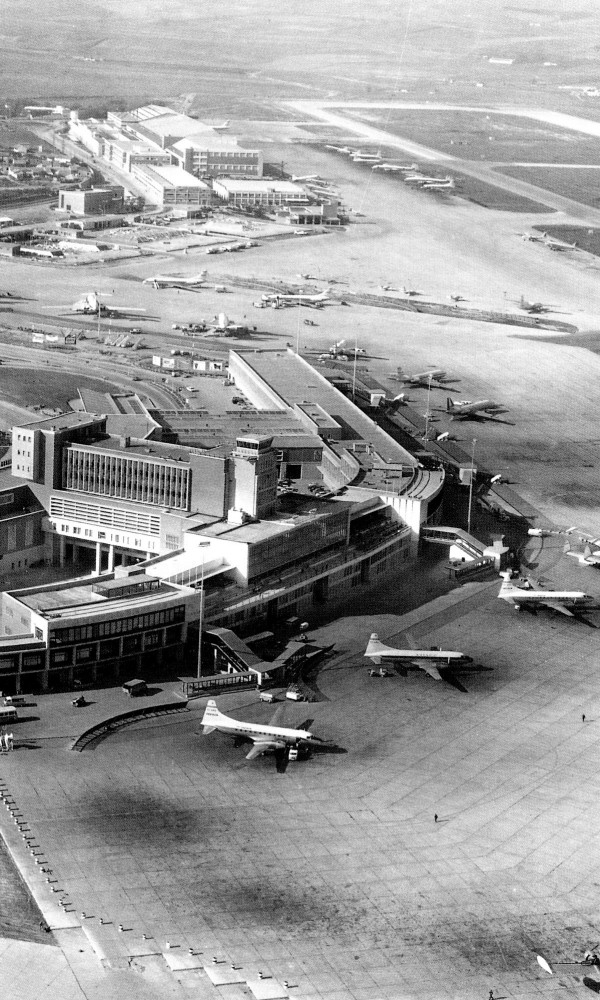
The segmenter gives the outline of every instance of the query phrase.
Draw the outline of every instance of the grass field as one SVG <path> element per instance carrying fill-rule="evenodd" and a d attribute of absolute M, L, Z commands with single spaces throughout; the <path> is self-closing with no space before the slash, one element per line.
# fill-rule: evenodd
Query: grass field
<path fill-rule="evenodd" d="M 581 169 L 526 167 L 507 167 L 498 168 L 498 172 L 529 182 L 556 193 L 593 207 L 597 207 L 600 202 L 600 169 Z"/>
<path fill-rule="evenodd" d="M 68 402 L 77 396 L 77 391 L 79 387 L 101 392 L 118 392 L 120 387 L 104 381 L 79 375 L 71 375 L 67 372 L 36 370 L 12 367 L 7 365 L 0 367 L 0 398 L 14 405 L 23 406 L 38 405 L 64 409 L 68 409 Z"/>
<path fill-rule="evenodd" d="M 487 113 L 482 111 L 412 110 L 381 109 L 366 114 L 359 109 L 344 109 L 345 114 L 426 146 L 469 160 L 509 162 L 516 161 L 562 163 L 597 163 L 600 150 L 598 139 L 536 121 L 509 115 Z"/>

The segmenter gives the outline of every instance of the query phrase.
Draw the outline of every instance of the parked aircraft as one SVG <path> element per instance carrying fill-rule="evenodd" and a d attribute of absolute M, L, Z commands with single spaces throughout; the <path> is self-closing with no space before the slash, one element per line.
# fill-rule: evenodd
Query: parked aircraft
<path fill-rule="evenodd" d="M 403 285 L 403 294 L 409 297 L 421 296 L 425 294 L 424 292 L 419 290 L 407 288 Z"/>
<path fill-rule="evenodd" d="M 414 163 L 409 165 L 382 163 L 372 165 L 372 170 L 380 170 L 384 172 L 403 172 L 405 173 L 417 170 L 417 164 Z"/>
<path fill-rule="evenodd" d="M 535 589 L 532 581 L 528 580 L 513 583 L 509 572 L 502 572 L 502 582 L 498 596 L 501 599 L 514 606 L 517 611 L 524 609 L 535 614 L 539 608 L 547 608 L 570 617 L 576 617 L 576 613 L 585 610 L 596 599 L 582 592 L 572 591 L 555 591 Z"/>
<path fill-rule="evenodd" d="M 439 190 L 453 189 L 455 186 L 454 178 L 448 175 L 444 178 L 430 179 L 425 179 L 421 184 L 421 190 L 432 190 L 434 191 Z"/>
<path fill-rule="evenodd" d="M 420 373 L 409 375 L 402 372 L 401 368 L 398 368 L 396 372 L 390 374 L 389 378 L 395 381 L 399 381 L 408 384 L 425 388 L 429 388 L 430 384 L 432 388 L 443 388 L 443 385 L 435 385 L 431 383 L 444 383 L 449 381 L 445 370 L 432 368 Z"/>
<path fill-rule="evenodd" d="M 262 300 L 272 305 L 285 304 L 297 304 L 304 305 L 323 304 L 328 301 L 330 301 L 329 297 L 325 291 L 317 294 L 295 293 L 265 293 L 261 296 Z"/>
<path fill-rule="evenodd" d="M 530 527 L 528 530 L 528 535 L 535 537 L 549 537 L 566 535 L 571 533 L 577 529 L 574 526 L 567 529 L 551 529 Z"/>
<path fill-rule="evenodd" d="M 149 284 L 156 289 L 169 287 L 180 288 L 198 288 L 207 285 L 205 279 L 208 272 L 204 269 L 196 275 L 184 276 L 169 274 L 160 274 L 144 279 L 143 284 Z"/>
<path fill-rule="evenodd" d="M 458 293 L 456 294 L 451 294 L 450 297 L 451 300 L 457 303 L 465 301 L 467 301 L 465 297 Z"/>
<path fill-rule="evenodd" d="M 578 560 L 582 566 L 600 566 L 600 548 L 596 547 L 600 541 L 596 539 L 590 543 L 586 543 L 583 552 L 575 551 L 568 549 L 566 553 L 569 556 L 578 559 Z"/>
<path fill-rule="evenodd" d="M 544 233 L 544 244 L 550 249 L 557 252 L 565 252 L 579 249 L 579 248 L 576 242 L 570 243 L 553 238 Z"/>
<path fill-rule="evenodd" d="M 543 234 L 532 232 L 526 232 L 521 234 L 522 239 L 533 242 L 544 242 L 545 234 Z"/>
<path fill-rule="evenodd" d="M 366 152 L 359 150 L 351 154 L 351 159 L 355 162 L 364 162 L 374 164 L 381 163 L 382 158 L 379 154 L 375 154 Z"/>
<path fill-rule="evenodd" d="M 538 233 L 536 232 L 526 232 L 521 234 L 523 239 L 529 241 L 542 243 L 550 249 L 556 251 L 570 251 L 580 249 L 576 242 L 570 243 L 549 236 L 547 232 Z"/>
<path fill-rule="evenodd" d="M 552 307 L 541 302 L 531 302 L 525 299 L 522 294 L 519 303 L 519 307 L 523 310 L 533 314 L 539 314 L 554 311 Z"/>
<path fill-rule="evenodd" d="M 292 182 L 294 183 L 298 182 L 307 181 L 320 180 L 319 175 L 301 175 L 303 176 L 292 175 Z"/>
<path fill-rule="evenodd" d="M 218 313 L 217 321 L 209 327 L 209 331 L 206 336 L 223 337 L 246 337 L 250 336 L 252 332 L 256 332 L 256 327 L 251 330 L 247 325 L 234 323 L 224 312 Z"/>
<path fill-rule="evenodd" d="M 328 746 L 328 742 L 313 735 L 308 729 L 300 728 L 294 729 L 271 725 L 244 722 L 224 715 L 218 710 L 215 700 L 209 700 L 202 719 L 203 733 L 208 734 L 217 731 L 240 739 L 251 740 L 254 744 L 245 759 L 252 760 L 269 751 L 274 751 L 278 770 L 284 770 L 289 758 L 291 750 L 304 748 Z M 308 720 L 302 725 L 310 725 L 313 720 Z"/>
<path fill-rule="evenodd" d="M 407 648 L 397 648 L 388 646 L 380 641 L 377 633 L 372 633 L 364 655 L 377 665 L 386 660 L 391 662 L 399 673 L 405 676 L 408 669 L 412 668 L 421 670 L 437 681 L 444 680 L 464 691 L 464 687 L 453 677 L 448 673 L 449 669 L 459 670 L 466 667 L 473 662 L 472 657 L 468 656 L 461 652 L 446 650 L 436 647 L 428 649 L 420 649 L 409 632 L 404 634 L 408 644 Z"/>
<path fill-rule="evenodd" d="M 220 131 L 227 131 L 230 126 L 230 120 L 227 120 L 220 124 L 212 125 L 211 128 L 215 131 L 219 132 Z"/>
<path fill-rule="evenodd" d="M 490 400 L 468 401 L 467 400 L 457 401 L 447 397 L 446 411 L 450 414 L 450 419 L 468 419 L 469 417 L 486 416 L 491 417 L 507 411 L 503 406 Z"/>
<path fill-rule="evenodd" d="M 88 293 L 71 305 L 65 306 L 58 306 L 44 307 L 52 310 L 65 311 L 90 315 L 97 315 L 111 317 L 125 316 L 132 313 L 141 313 L 146 312 L 145 308 L 125 306 L 126 305 L 112 305 L 108 306 L 102 301 L 98 293 L 94 291 Z"/>

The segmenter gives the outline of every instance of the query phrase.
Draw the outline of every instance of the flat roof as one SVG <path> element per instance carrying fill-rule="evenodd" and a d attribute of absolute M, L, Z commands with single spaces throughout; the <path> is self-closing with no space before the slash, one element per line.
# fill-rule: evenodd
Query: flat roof
<path fill-rule="evenodd" d="M 83 617 L 92 613 L 101 605 L 106 610 L 117 613 L 129 610 L 137 610 L 138 606 L 152 610 L 151 605 L 162 602 L 165 597 L 179 595 L 183 601 L 185 595 L 178 588 L 162 581 L 156 589 L 139 593 L 131 593 L 121 598 L 108 598 L 91 590 L 93 585 L 102 582 L 102 576 L 83 583 L 79 581 L 71 586 L 67 585 L 61 588 L 10 592 L 10 596 L 36 613 L 48 619 Z"/>
<path fill-rule="evenodd" d="M 140 124 L 143 120 L 145 126 L 151 131 L 162 136 L 175 135 L 179 133 L 182 136 L 197 134 L 202 130 L 202 125 L 199 121 L 188 116 L 173 112 L 168 112 L 139 118 Z"/>
<path fill-rule="evenodd" d="M 258 150 L 249 150 L 244 147 L 240 147 L 237 141 L 234 137 L 223 136 L 206 126 L 205 131 L 200 131 L 196 134 L 184 137 L 173 144 L 172 148 L 178 150 L 184 150 L 187 148 L 192 148 L 209 151 L 222 149 L 229 150 L 243 150 L 247 152 L 258 152 Z"/>
<path fill-rule="evenodd" d="M 222 520 L 199 530 L 198 535 L 246 544 L 252 544 L 291 530 L 315 520 L 323 519 L 341 513 L 343 507 L 348 508 L 352 505 L 342 500 L 321 501 L 311 496 L 298 494 L 293 497 L 287 496 L 280 498 L 280 509 L 267 519 L 249 522 L 242 525 L 230 524 Z"/>
<path fill-rule="evenodd" d="M 44 418 L 26 423 L 15 424 L 16 429 L 21 429 L 58 430 L 73 427 L 89 425 L 97 422 L 99 415 L 74 411 L 62 413 L 55 416 Z"/>
<path fill-rule="evenodd" d="M 248 180 L 224 178 L 217 178 L 214 183 L 219 185 L 230 191 L 244 191 L 257 192 L 274 191 L 293 194 L 304 195 L 305 193 L 304 189 L 300 186 L 291 182 L 281 181 L 266 179 L 252 179 Z"/>
<path fill-rule="evenodd" d="M 162 182 L 165 186 L 195 188 L 209 190 L 209 185 L 200 180 L 190 173 L 175 165 L 165 165 L 163 166 L 142 164 L 137 169 L 141 172 L 147 173 L 151 178 L 153 177 Z"/>
<path fill-rule="evenodd" d="M 418 464 L 415 458 L 376 424 L 370 417 L 356 406 L 305 359 L 290 350 L 255 350 L 251 351 L 231 350 L 231 358 L 239 357 L 250 368 L 290 406 L 297 406 L 318 403 L 326 413 L 342 427 L 342 434 L 349 451 L 354 443 L 364 442 L 387 464 L 399 463 L 413 467 Z M 357 451 L 356 457 L 359 461 L 361 457 Z"/>

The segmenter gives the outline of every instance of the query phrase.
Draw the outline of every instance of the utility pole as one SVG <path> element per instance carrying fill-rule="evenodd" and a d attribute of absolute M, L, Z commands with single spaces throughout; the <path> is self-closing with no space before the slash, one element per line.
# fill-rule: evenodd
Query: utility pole
<path fill-rule="evenodd" d="M 471 462 L 471 471 L 469 487 L 468 515 L 467 526 L 467 533 L 470 534 L 471 530 L 472 497 L 473 493 L 474 467 L 474 456 L 475 446 L 477 439 L 473 437 L 472 441 Z"/>

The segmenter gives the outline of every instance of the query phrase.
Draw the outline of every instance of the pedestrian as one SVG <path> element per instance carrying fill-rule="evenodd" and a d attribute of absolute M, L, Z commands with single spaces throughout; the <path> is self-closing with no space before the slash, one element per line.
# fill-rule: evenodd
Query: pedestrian
<path fill-rule="evenodd" d="M 489 993 L 489 1000 L 494 1000 L 493 994 L 493 990 L 490 990 Z"/>
<path fill-rule="evenodd" d="M 582 722 L 585 723 L 586 717 L 586 715 L 584 714 L 582 714 Z"/>
<path fill-rule="evenodd" d="M 434 822 L 437 823 L 438 821 L 438 815 L 436 812 L 434 815 Z"/>

